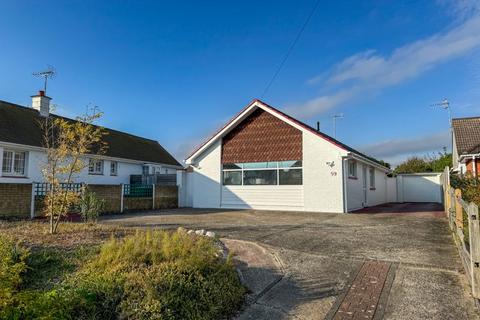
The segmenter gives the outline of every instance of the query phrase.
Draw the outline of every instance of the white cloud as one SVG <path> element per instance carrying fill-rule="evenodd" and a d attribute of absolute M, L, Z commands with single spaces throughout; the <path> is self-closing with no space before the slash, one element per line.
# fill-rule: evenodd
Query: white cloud
<path fill-rule="evenodd" d="M 444 148 L 450 150 L 451 142 L 450 133 L 446 131 L 433 134 L 413 138 L 395 139 L 387 140 L 359 147 L 358 150 L 364 153 L 380 159 L 382 159 L 395 165 L 409 157 L 415 155 L 425 155 L 429 153 L 440 151 Z"/>
<path fill-rule="evenodd" d="M 308 81 L 309 84 L 318 83 L 320 79 L 324 79 L 323 84 L 337 88 L 333 93 L 317 97 L 299 105 L 291 107 L 289 111 L 300 117 L 309 117 L 357 98 L 366 93 L 373 93 L 383 88 L 396 85 L 413 78 L 445 62 L 467 54 L 476 48 L 480 47 L 480 15 L 477 10 L 470 14 L 468 18 L 458 25 L 446 31 L 432 36 L 403 46 L 396 49 L 389 55 L 382 55 L 374 50 L 368 50 L 351 56 L 334 66 L 330 72 Z M 466 4 L 456 10 L 466 11 Z"/>

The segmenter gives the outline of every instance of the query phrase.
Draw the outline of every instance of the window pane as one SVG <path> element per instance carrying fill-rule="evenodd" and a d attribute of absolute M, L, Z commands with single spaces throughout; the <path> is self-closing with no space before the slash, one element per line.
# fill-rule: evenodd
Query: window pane
<path fill-rule="evenodd" d="M 242 184 L 242 180 L 241 171 L 224 171 L 223 174 L 223 184 L 226 185 L 240 185 Z"/>
<path fill-rule="evenodd" d="M 375 171 L 372 167 L 370 170 L 370 186 L 371 188 L 375 188 Z"/>
<path fill-rule="evenodd" d="M 223 164 L 223 169 L 241 169 L 242 164 L 240 163 L 225 163 L 227 164 Z"/>
<path fill-rule="evenodd" d="M 254 170 L 250 171 L 244 171 L 244 185 L 276 185 L 277 183 L 277 170 Z"/>
<path fill-rule="evenodd" d="M 244 169 L 253 169 L 272 168 L 277 168 L 277 162 L 252 162 L 248 163 L 244 163 L 243 165 Z"/>
<path fill-rule="evenodd" d="M 14 173 L 23 175 L 25 171 L 25 153 L 23 152 L 19 153 L 15 153 L 14 156 Z"/>
<path fill-rule="evenodd" d="M 302 169 L 280 169 L 279 172 L 279 184 L 282 185 L 302 185 Z"/>
<path fill-rule="evenodd" d="M 302 161 L 297 161 L 293 160 L 291 161 L 280 161 L 279 163 L 279 167 L 281 168 L 298 167 L 302 167 Z"/>
<path fill-rule="evenodd" d="M 117 166 L 118 166 L 117 162 L 113 162 L 112 160 L 111 165 L 111 169 L 110 167 L 111 171 L 110 174 L 112 175 L 116 175 L 117 173 Z"/>
<path fill-rule="evenodd" d="M 12 164 L 13 152 L 9 151 L 4 151 L 3 153 L 3 157 L 2 172 L 7 173 L 11 173 Z"/>

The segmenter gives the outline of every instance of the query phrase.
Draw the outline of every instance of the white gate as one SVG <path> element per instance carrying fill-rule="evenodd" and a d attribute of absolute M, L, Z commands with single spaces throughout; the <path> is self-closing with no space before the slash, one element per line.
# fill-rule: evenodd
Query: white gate
<path fill-rule="evenodd" d="M 397 202 L 435 202 L 440 203 L 442 202 L 441 173 L 416 173 L 414 174 L 401 174 L 397 176 Z"/>

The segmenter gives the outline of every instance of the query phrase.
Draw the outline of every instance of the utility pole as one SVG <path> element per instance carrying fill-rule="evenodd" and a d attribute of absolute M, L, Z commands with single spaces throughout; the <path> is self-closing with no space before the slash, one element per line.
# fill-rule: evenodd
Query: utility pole
<path fill-rule="evenodd" d="M 336 123 L 337 119 L 342 119 L 344 117 L 343 113 L 339 114 L 334 114 L 332 117 L 333 121 L 334 133 L 334 137 L 336 140 Z"/>

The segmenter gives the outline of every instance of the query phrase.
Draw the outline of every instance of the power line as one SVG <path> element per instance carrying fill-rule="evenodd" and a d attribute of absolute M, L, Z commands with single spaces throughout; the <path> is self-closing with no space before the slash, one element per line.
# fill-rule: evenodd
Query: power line
<path fill-rule="evenodd" d="M 320 2 L 320 0 L 316 0 L 315 4 L 303 25 L 302 26 L 292 44 L 287 51 L 287 52 L 282 61 L 275 72 L 267 85 L 264 90 L 261 96 L 262 99 L 268 91 L 271 86 L 280 72 L 290 55 L 300 38 L 306 27 L 311 19 L 317 8 Z"/>

